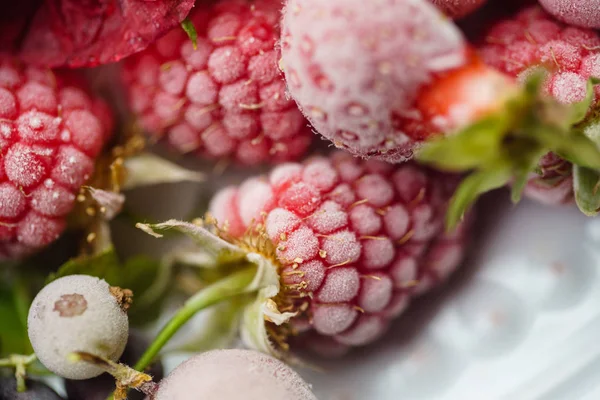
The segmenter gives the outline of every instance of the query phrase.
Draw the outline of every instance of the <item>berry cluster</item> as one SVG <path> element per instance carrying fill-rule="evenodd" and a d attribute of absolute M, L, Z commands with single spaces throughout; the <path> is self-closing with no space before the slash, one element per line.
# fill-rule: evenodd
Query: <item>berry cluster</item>
<path fill-rule="evenodd" d="M 126 399 L 130 390 L 148 400 L 233 399 L 316 400 L 310 386 L 284 362 L 299 361 L 300 349 L 310 349 L 322 356 L 336 356 L 376 341 L 415 298 L 445 283 L 467 255 L 477 212 L 470 208 L 482 193 L 506 186 L 516 202 L 524 194 L 545 204 L 576 204 L 583 213 L 596 216 L 600 209 L 600 38 L 600 9 L 594 0 L 539 0 L 516 4 L 511 16 L 500 0 L 216 0 L 180 0 L 79 2 L 60 0 L 17 4 L 0 22 L 0 257 L 0 270 L 0 367 L 13 367 L 14 377 L 0 377 L 0 399 L 62 399 L 52 388 L 30 378 L 35 360 L 64 381 L 69 400 Z M 181 181 L 211 174 L 187 171 L 143 150 L 144 135 L 173 149 L 179 158 L 188 153 L 211 160 L 222 174 L 229 162 L 247 167 L 272 165 L 267 173 L 249 176 L 227 175 L 228 186 L 211 187 L 209 179 L 199 184 L 211 197 L 191 222 L 134 223 L 140 230 L 156 238 L 172 231 L 194 239 L 169 248 L 160 260 L 132 256 L 128 243 L 112 243 L 108 221 L 125 209 L 122 221 L 154 219 L 124 206 L 128 182 L 142 184 Z M 230 346 L 236 338 L 251 350 L 213 350 L 195 355 L 164 376 L 159 356 L 175 334 L 202 310 L 207 336 L 179 341 L 184 350 Z M 152 341 L 129 326 L 156 319 L 165 297 L 178 303 Z M 68 227 L 80 228 L 83 220 L 92 228 L 76 239 L 86 245 L 76 250 L 51 246 Z M 313 147 L 314 131 L 340 150 Z M 74 70 L 124 60 L 114 67 Z"/>

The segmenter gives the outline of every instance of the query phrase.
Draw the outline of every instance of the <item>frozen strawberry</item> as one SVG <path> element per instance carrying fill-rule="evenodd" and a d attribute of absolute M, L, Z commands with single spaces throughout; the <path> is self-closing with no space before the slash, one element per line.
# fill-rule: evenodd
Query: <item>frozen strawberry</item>
<path fill-rule="evenodd" d="M 514 86 L 507 77 L 486 66 L 473 55 L 457 27 L 426 0 L 398 0 L 390 2 L 351 0 L 345 1 L 289 0 L 284 11 L 282 41 L 282 65 L 291 95 L 319 133 L 332 141 L 335 145 L 361 157 L 372 157 L 391 162 L 401 162 L 412 158 L 418 143 L 438 132 L 443 132 L 467 123 L 491 109 L 496 109 L 509 94 Z M 344 12 L 338 12 L 343 6 Z"/>
<path fill-rule="evenodd" d="M 53 242 L 65 230 L 66 218 L 73 207 L 81 186 L 87 181 L 94 171 L 94 161 L 109 137 L 111 120 L 110 113 L 105 104 L 88 94 L 69 73 L 57 73 L 47 70 L 23 65 L 3 57 L 0 61 L 0 258 L 18 258 Z"/>
<path fill-rule="evenodd" d="M 486 0 L 429 0 L 434 4 L 447 15 L 453 18 L 459 18 L 464 16 L 472 12 L 484 4 Z"/>
<path fill-rule="evenodd" d="M 562 24 L 538 7 L 526 8 L 510 18 L 500 21 L 492 26 L 478 50 L 485 62 L 507 74 L 522 80 L 536 67 L 542 66 L 550 73 L 544 85 L 549 94 L 562 103 L 574 103 L 583 100 L 586 96 L 588 80 L 591 76 L 600 77 L 600 35 L 593 30 L 574 27 Z M 554 154 L 548 154 L 540 160 L 536 174 L 533 174 L 525 191 L 529 196 L 545 203 L 556 204 L 571 202 L 573 198 L 573 183 L 570 163 Z M 600 87 L 595 88 L 591 105 L 596 105 L 600 99 Z"/>
<path fill-rule="evenodd" d="M 286 96 L 284 79 L 278 68 L 279 54 L 276 44 L 279 38 L 279 20 L 281 4 L 279 0 L 225 0 L 215 3 L 199 3 L 190 18 L 197 33 L 197 49 L 182 29 L 176 28 L 145 51 L 126 60 L 124 67 L 124 78 L 131 108 L 147 131 L 156 138 L 163 138 L 180 153 L 192 152 L 220 159 L 229 158 L 244 164 L 256 164 L 294 159 L 304 154 L 313 136 L 306 121 L 292 100 Z"/>
<path fill-rule="evenodd" d="M 600 5 L 597 0 L 539 0 L 539 3 L 551 14 L 556 18 L 570 25 L 588 28 L 600 29 Z"/>
<path fill-rule="evenodd" d="M 443 219 L 449 195 L 457 179 L 410 163 L 396 167 L 376 161 L 360 161 L 348 154 L 339 152 L 327 158 L 313 158 L 302 164 L 284 164 L 275 168 L 267 177 L 251 178 L 238 187 L 225 188 L 213 198 L 210 208 L 212 215 L 229 237 L 242 239 L 246 243 L 253 243 L 252 236 L 261 234 L 272 243 L 273 253 L 266 256 L 275 261 L 281 281 L 281 291 L 274 300 L 281 311 L 298 313 L 288 322 L 293 332 L 311 332 L 322 338 L 329 338 L 342 348 L 367 344 L 377 339 L 386 329 L 391 320 L 401 314 L 412 298 L 428 290 L 446 279 L 462 261 L 467 240 L 466 230 L 464 225 L 450 235 L 443 232 Z M 273 326 L 271 340 L 281 342 L 284 329 Z"/>
<path fill-rule="evenodd" d="M 564 67 L 564 72 L 553 75 L 544 81 L 540 70 L 523 77 L 524 83 L 484 62 L 476 51 L 465 42 L 456 26 L 427 2 L 420 0 L 400 0 L 381 2 L 344 1 L 342 13 L 339 1 L 289 0 L 284 12 L 282 40 L 282 63 L 290 93 L 318 131 L 336 145 L 362 157 L 372 157 L 391 162 L 402 162 L 416 155 L 421 161 L 452 171 L 473 171 L 472 175 L 462 183 L 449 208 L 448 225 L 454 225 L 479 194 L 513 182 L 513 199 L 518 200 L 530 172 L 534 171 L 543 155 L 551 150 L 582 167 L 600 169 L 600 150 L 577 126 L 584 121 L 594 101 L 593 77 L 597 75 L 594 48 L 580 48 L 595 43 L 596 38 L 577 33 L 570 39 L 580 44 L 566 46 L 545 37 L 555 33 L 546 15 L 539 9 L 528 10 L 520 18 L 530 22 L 535 29 L 528 31 L 516 20 L 519 29 L 513 29 L 510 20 L 500 42 L 507 43 L 524 35 L 532 38 L 514 57 L 534 55 L 552 72 Z M 577 74 L 569 69 L 589 71 L 585 77 Z M 546 95 L 543 88 L 548 86 L 554 98 Z M 510 64 L 522 65 L 518 58 Z"/>
<path fill-rule="evenodd" d="M 33 0 L 23 0 L 18 2 L 4 2 L 0 7 L 0 51 L 12 52 L 31 65 L 50 67 L 66 66 L 70 67 L 93 66 L 117 61 L 134 53 L 142 50 L 184 19 L 194 5 L 194 0 L 110 0 L 96 1 L 62 0 L 45 1 Z"/>

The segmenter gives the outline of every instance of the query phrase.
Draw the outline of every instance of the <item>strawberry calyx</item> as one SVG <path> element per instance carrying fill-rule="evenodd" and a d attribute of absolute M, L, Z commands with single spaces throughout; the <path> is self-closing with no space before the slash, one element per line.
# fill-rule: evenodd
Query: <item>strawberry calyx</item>
<path fill-rule="evenodd" d="M 600 140 L 593 141 L 585 132 L 590 118 L 588 112 L 593 100 L 593 88 L 600 80 L 595 78 L 589 78 L 585 100 L 571 104 L 562 104 L 543 92 L 542 88 L 546 73 L 542 69 L 531 74 L 518 94 L 506 101 L 500 109 L 481 118 L 472 124 L 451 135 L 436 138 L 424 144 L 417 155 L 418 161 L 446 170 L 457 172 L 470 172 L 455 192 L 446 215 L 446 224 L 449 230 L 456 226 L 472 203 L 483 193 L 512 183 L 512 201 L 518 203 L 529 177 L 535 172 L 541 158 L 548 152 L 552 152 L 572 163 L 581 177 L 582 172 L 586 177 L 580 181 L 588 198 L 591 194 L 589 170 L 600 171 Z M 583 212 L 589 215 L 591 204 L 583 204 L 592 200 L 577 201 Z M 600 207 L 600 193 L 593 197 Z"/>

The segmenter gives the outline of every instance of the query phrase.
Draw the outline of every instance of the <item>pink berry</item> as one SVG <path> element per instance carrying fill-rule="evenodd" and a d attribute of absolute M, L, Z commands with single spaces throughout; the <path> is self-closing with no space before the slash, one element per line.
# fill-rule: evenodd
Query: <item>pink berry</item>
<path fill-rule="evenodd" d="M 455 178 L 437 173 L 408 162 L 397 167 L 377 161 L 361 161 L 346 153 L 338 152 L 328 157 L 311 158 L 302 164 L 284 164 L 273 169 L 268 178 L 250 178 L 238 188 L 230 187 L 219 192 L 210 203 L 211 213 L 231 237 L 242 237 L 250 226 L 260 226 L 275 246 L 275 256 L 281 267 L 283 293 L 291 294 L 292 309 L 303 310 L 290 323 L 308 335 L 331 339 L 343 348 L 367 344 L 381 335 L 391 319 L 401 313 L 410 298 L 444 280 L 460 264 L 468 236 L 463 226 L 453 235 L 444 235 L 443 222 L 447 202 L 454 187 Z"/>
<path fill-rule="evenodd" d="M 190 17 L 198 34 L 197 50 L 179 26 L 144 51 L 125 60 L 123 75 L 131 108 L 138 117 L 142 125 L 152 136 L 163 138 L 177 151 L 183 153 L 191 152 L 221 159 L 232 159 L 240 163 L 250 165 L 296 159 L 303 155 L 311 142 L 312 134 L 307 122 L 292 100 L 286 96 L 284 79 L 278 68 L 279 52 L 276 43 L 279 37 L 278 21 L 281 5 L 278 0 L 224 0 L 214 4 L 199 3 Z"/>
<path fill-rule="evenodd" d="M 556 18 L 570 25 L 579 26 L 579 27 L 600 29 L 600 5 L 597 0 L 539 0 L 540 4 L 551 14 Z"/>
<path fill-rule="evenodd" d="M 72 83 L 78 80 L 67 73 L 58 73 L 45 69 L 39 69 L 21 64 L 5 57 L 0 59 L 0 258 L 19 258 L 45 246 L 57 239 L 65 228 L 67 216 L 73 207 L 77 193 L 93 172 L 95 159 L 110 136 L 110 117 L 104 104 L 91 96 L 79 85 Z"/>

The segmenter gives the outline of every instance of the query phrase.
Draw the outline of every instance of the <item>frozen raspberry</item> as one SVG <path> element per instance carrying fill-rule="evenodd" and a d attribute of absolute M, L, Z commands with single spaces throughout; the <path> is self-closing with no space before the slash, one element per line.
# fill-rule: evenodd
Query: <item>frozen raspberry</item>
<path fill-rule="evenodd" d="M 557 19 L 574 26 L 599 29 L 600 27 L 600 3 L 596 0 L 539 0 L 540 4 L 551 14 Z"/>
<path fill-rule="evenodd" d="M 307 310 L 290 321 L 297 331 L 309 331 L 321 338 L 326 337 L 335 341 L 337 346 L 343 348 L 367 344 L 380 336 L 385 330 L 390 320 L 402 312 L 412 297 L 424 292 L 446 278 L 462 260 L 467 238 L 465 226 L 461 225 L 453 235 L 444 234 L 443 221 L 448 199 L 457 182 L 455 177 L 437 173 L 411 163 L 406 163 L 396 167 L 377 161 L 360 161 L 348 154 L 339 152 L 327 158 L 313 158 L 302 164 L 284 164 L 275 168 L 268 177 L 249 179 L 238 188 L 229 186 L 214 197 L 210 208 L 212 214 L 230 236 L 241 237 L 250 225 L 260 223 L 275 248 L 275 256 L 280 265 L 284 293 L 290 294 L 296 310 Z"/>
<path fill-rule="evenodd" d="M 128 91 L 130 106 L 148 132 L 158 138 L 165 138 L 172 147 L 183 153 L 194 152 L 217 158 L 231 158 L 243 164 L 257 164 L 269 161 L 277 162 L 297 158 L 305 152 L 312 138 L 308 124 L 293 101 L 286 97 L 284 80 L 278 68 L 279 54 L 275 45 L 279 37 L 278 23 L 281 5 L 280 0 L 224 0 L 215 4 L 200 2 L 190 17 L 198 34 L 197 48 L 180 28 L 176 28 L 145 51 L 127 59 L 124 68 L 124 79 Z"/>
<path fill-rule="evenodd" d="M 453 18 L 459 18 L 464 16 L 472 12 L 484 4 L 486 0 L 429 0 L 434 4 L 447 15 Z"/>
<path fill-rule="evenodd" d="M 110 114 L 104 103 L 86 93 L 72 75 L 56 73 L 50 70 L 25 66 L 3 57 L 0 61 L 0 258 L 19 258 L 56 240 L 65 228 L 66 218 L 73 206 L 79 189 L 93 172 L 95 159 L 109 137 L 110 131 Z"/>
<path fill-rule="evenodd" d="M 562 103 L 572 103 L 583 100 L 586 92 L 587 79 L 591 77 L 600 77 L 600 35 L 593 30 L 568 26 L 557 21 L 540 7 L 536 6 L 526 8 L 513 17 L 496 23 L 488 32 L 483 43 L 479 48 L 481 56 L 486 63 L 522 80 L 526 78 L 531 69 L 541 65 L 551 72 L 544 86 L 552 96 Z M 553 154 L 549 154 L 542 159 L 539 166 L 540 174 L 533 177 L 525 191 L 531 197 L 546 203 L 557 204 L 571 202 L 573 194 L 570 164 Z M 600 87 L 596 87 L 594 103 L 596 107 L 600 97 Z"/>

